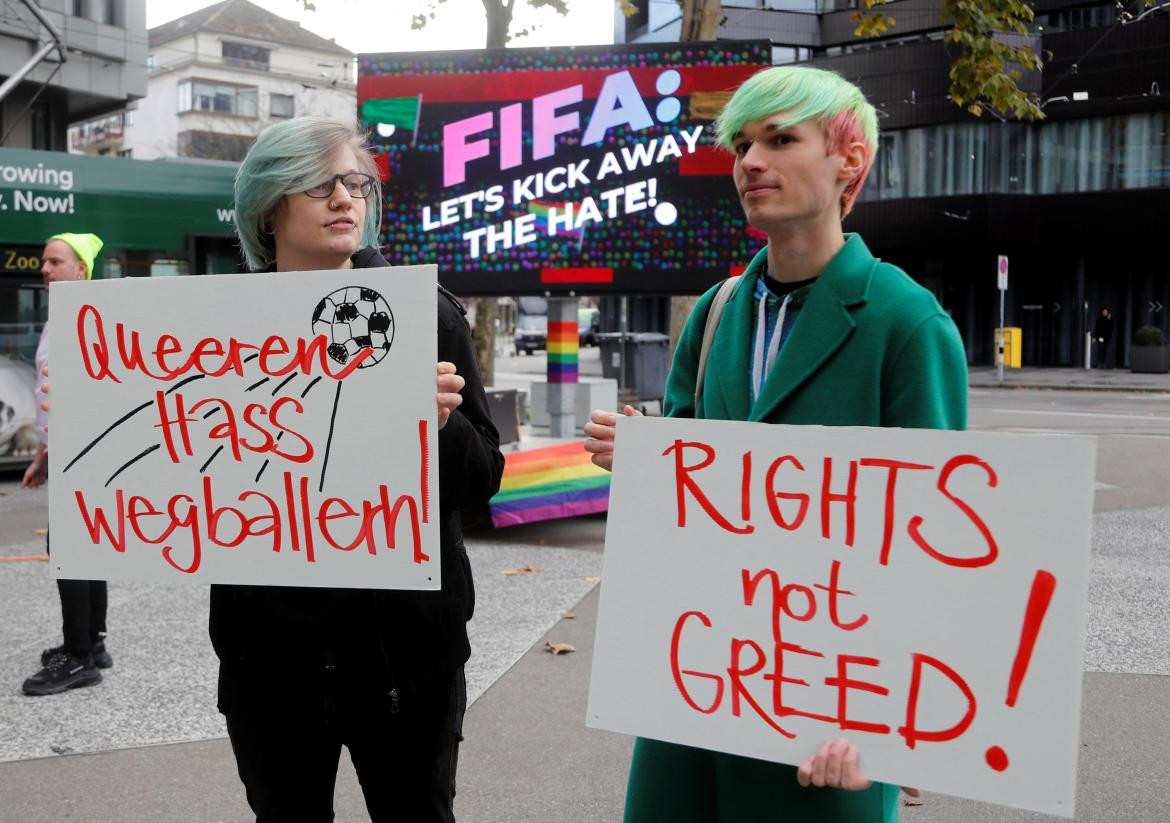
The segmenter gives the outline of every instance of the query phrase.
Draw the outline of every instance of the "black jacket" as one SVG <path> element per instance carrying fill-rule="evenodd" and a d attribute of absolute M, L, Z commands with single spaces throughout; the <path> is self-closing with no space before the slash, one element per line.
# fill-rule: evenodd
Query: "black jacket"
<path fill-rule="evenodd" d="M 433 592 L 212 585 L 209 633 L 220 662 L 219 708 L 227 714 L 240 699 L 291 705 L 314 702 L 321 670 L 341 669 L 351 681 L 356 677 L 373 692 L 387 694 L 392 687 L 405 696 L 429 679 L 448 675 L 468 660 L 470 649 L 465 626 L 474 609 L 474 587 L 460 526 L 460 509 L 484 505 L 498 490 L 503 469 L 498 433 L 491 420 L 464 308 L 440 285 L 438 297 L 438 360 L 453 362 L 466 382 L 460 407 L 451 414 L 438 439 L 442 590 Z M 388 266 L 376 248 L 364 248 L 353 256 L 355 268 Z"/>

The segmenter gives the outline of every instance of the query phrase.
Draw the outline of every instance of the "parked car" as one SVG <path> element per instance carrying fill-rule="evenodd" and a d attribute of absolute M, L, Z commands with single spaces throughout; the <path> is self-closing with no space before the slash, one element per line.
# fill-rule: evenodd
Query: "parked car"
<path fill-rule="evenodd" d="M 518 314 L 515 328 L 514 341 L 517 354 L 523 353 L 528 354 L 540 350 L 545 350 L 547 346 L 547 314 Z"/>

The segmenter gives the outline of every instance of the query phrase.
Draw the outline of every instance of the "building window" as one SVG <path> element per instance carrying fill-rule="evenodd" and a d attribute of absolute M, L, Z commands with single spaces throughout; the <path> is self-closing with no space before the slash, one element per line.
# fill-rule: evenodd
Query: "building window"
<path fill-rule="evenodd" d="M 71 16 L 81 16 L 81 0 L 65 0 L 64 7 L 64 14 Z"/>
<path fill-rule="evenodd" d="M 132 158 L 133 154 L 133 150 L 129 148 L 125 149 L 118 150 L 118 156 L 122 158 Z"/>
<path fill-rule="evenodd" d="M 97 0 L 91 5 L 91 9 L 94 16 L 94 22 L 114 26 L 118 24 L 118 0 Z"/>
<path fill-rule="evenodd" d="M 274 93 L 270 95 L 270 115 L 274 118 L 292 118 L 295 114 L 295 104 L 293 95 L 276 94 Z"/>
<path fill-rule="evenodd" d="M 987 193 L 1052 194 L 1162 187 L 1170 187 L 1170 110 L 1032 124 L 1014 123 L 958 123 L 882 133 L 872 171 L 859 199 L 865 201 Z"/>
<path fill-rule="evenodd" d="M 225 64 L 245 68 L 268 71 L 270 62 L 270 50 L 262 47 L 239 43 L 224 41 L 222 45 L 222 57 Z"/>
<path fill-rule="evenodd" d="M 639 37 L 647 33 L 649 29 L 650 5 L 650 0 L 632 0 L 631 5 L 635 13 L 624 17 L 625 27 L 623 42 L 633 42 Z"/>
<path fill-rule="evenodd" d="M 157 68 L 156 57 L 154 53 L 149 53 L 147 56 L 146 65 L 149 72 L 154 72 Z"/>
<path fill-rule="evenodd" d="M 150 268 L 150 277 L 171 276 L 183 276 L 188 274 L 188 262 L 183 259 L 169 259 L 160 257 L 151 261 Z"/>
<path fill-rule="evenodd" d="M 191 130 L 179 133 L 177 143 L 178 155 L 182 157 L 221 160 L 236 162 L 242 161 L 248 150 L 254 141 L 254 136 L 223 134 L 214 132 Z"/>
<path fill-rule="evenodd" d="M 197 111 L 209 112 L 255 118 L 257 114 L 257 105 L 258 93 L 256 87 L 231 86 L 196 80 L 187 80 L 178 84 L 178 113 Z"/>

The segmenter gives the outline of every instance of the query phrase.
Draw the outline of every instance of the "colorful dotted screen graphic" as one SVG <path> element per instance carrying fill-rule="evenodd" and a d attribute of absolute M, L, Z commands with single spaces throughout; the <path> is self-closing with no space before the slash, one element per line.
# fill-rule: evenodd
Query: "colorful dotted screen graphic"
<path fill-rule="evenodd" d="M 763 42 L 665 45 L 367 55 L 359 59 L 358 108 L 383 178 L 382 246 L 393 263 L 437 263 L 443 283 L 463 294 L 503 294 L 589 292 L 698 292 L 745 263 L 761 244 L 748 233 L 731 178 L 732 155 L 715 146 L 713 123 L 729 94 L 747 77 L 769 64 L 770 48 Z"/>

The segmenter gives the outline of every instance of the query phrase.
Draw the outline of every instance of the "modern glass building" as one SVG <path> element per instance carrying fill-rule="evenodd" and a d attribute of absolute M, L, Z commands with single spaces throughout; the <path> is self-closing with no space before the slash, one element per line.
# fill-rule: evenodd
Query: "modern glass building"
<path fill-rule="evenodd" d="M 803 61 L 838 72 L 860 85 L 879 111 L 881 138 L 874 169 L 845 230 L 860 232 L 875 253 L 899 265 L 934 292 L 962 332 L 971 364 L 991 364 L 998 313 L 996 257 L 1007 254 L 1011 263 L 1005 323 L 1022 327 L 1024 365 L 1084 365 L 1085 336 L 1104 307 L 1116 317 L 1112 363 L 1124 367 L 1135 329 L 1148 324 L 1170 332 L 1170 260 L 1159 242 L 1170 223 L 1170 8 L 1162 4 L 1037 0 L 1031 33 L 1010 36 L 1050 55 L 1042 71 L 1025 73 L 1020 85 L 1039 96 L 1047 119 L 1033 123 L 970 116 L 947 99 L 951 59 L 940 0 L 894 0 L 881 7 L 895 22 L 887 37 L 863 41 L 854 37 L 856 0 L 724 0 L 720 39 L 771 39 L 774 63 Z M 618 41 L 676 41 L 680 22 L 676 4 L 636 0 L 640 15 L 616 19 Z"/>

